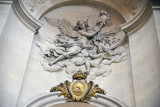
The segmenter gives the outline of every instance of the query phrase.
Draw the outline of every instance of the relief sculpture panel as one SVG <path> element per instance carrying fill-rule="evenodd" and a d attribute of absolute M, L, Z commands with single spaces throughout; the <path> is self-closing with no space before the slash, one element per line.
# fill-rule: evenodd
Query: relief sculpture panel
<path fill-rule="evenodd" d="M 85 21 L 82 17 L 82 19 L 77 20 L 75 24 L 72 23 L 72 19 L 58 18 L 53 18 L 48 16 L 44 16 L 44 19 L 46 23 L 50 26 L 54 28 L 56 27 L 59 31 L 59 32 L 56 36 L 52 37 L 41 37 L 41 36 L 36 40 L 36 44 L 39 48 L 42 59 L 40 62 L 43 67 L 44 70 L 47 71 L 51 72 L 66 71 L 67 74 L 71 75 L 77 71 L 83 69 L 88 76 L 88 78 L 92 80 L 96 79 L 96 77 L 101 76 L 106 77 L 110 74 L 112 70 L 111 65 L 113 63 L 118 63 L 126 60 L 127 56 L 127 46 L 128 48 L 127 40 L 127 36 L 120 26 L 113 24 L 111 15 L 105 9 L 97 10 L 99 9 L 94 9 L 93 13 L 88 14 L 88 16 Z"/>

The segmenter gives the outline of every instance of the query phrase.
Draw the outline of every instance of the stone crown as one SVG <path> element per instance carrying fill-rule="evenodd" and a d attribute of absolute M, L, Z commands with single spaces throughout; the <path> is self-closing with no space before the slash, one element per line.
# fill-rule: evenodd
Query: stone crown
<path fill-rule="evenodd" d="M 78 71 L 78 73 L 75 73 L 72 78 L 75 79 L 86 79 L 87 75 L 86 77 L 86 74 L 82 73 L 82 71 Z"/>

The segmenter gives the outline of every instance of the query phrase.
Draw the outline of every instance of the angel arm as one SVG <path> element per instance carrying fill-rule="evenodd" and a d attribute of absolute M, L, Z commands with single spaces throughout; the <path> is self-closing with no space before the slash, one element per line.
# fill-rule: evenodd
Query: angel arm
<path fill-rule="evenodd" d="M 88 38 L 92 37 L 94 35 L 99 32 L 100 29 L 98 29 L 90 33 L 80 30 L 78 32 L 79 34 Z"/>

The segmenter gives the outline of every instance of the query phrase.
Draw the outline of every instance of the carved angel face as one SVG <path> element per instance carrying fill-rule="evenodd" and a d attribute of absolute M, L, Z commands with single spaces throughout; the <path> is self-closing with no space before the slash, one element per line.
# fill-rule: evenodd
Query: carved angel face
<path fill-rule="evenodd" d="M 103 15 L 98 19 L 98 22 L 104 23 L 104 25 L 107 20 L 107 16 Z"/>
<path fill-rule="evenodd" d="M 82 30 L 86 28 L 86 25 L 84 21 L 79 21 L 78 20 L 77 25 L 80 31 L 81 30 Z"/>
<path fill-rule="evenodd" d="M 103 53 L 104 52 L 103 47 L 99 46 L 98 47 L 98 53 Z"/>

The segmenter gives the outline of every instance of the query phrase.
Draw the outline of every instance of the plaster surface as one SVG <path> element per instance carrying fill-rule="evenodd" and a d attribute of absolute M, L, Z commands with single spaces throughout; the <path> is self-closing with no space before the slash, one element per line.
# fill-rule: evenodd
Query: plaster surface
<path fill-rule="evenodd" d="M 130 51 L 131 59 L 132 70 L 134 87 L 135 97 L 136 103 L 136 107 L 158 107 L 160 104 L 159 100 L 160 98 L 160 64 L 160 50 L 157 32 L 156 29 L 156 25 L 154 20 L 154 16 L 152 15 L 149 19 L 144 26 L 135 33 L 129 36 Z"/>
<path fill-rule="evenodd" d="M 158 36 L 159 41 L 160 41 L 160 19 L 159 21 L 160 15 L 160 9 L 156 9 L 158 10 L 153 10 L 153 12 L 155 20 L 156 28 Z M 160 42 L 159 42 L 159 43 L 160 43 Z"/>
<path fill-rule="evenodd" d="M 0 37 L 3 30 L 3 28 L 5 24 L 9 11 L 9 10 L 11 6 L 11 4 L 0 4 Z"/>
<path fill-rule="evenodd" d="M 54 0 L 22 0 L 22 4 L 25 6 L 21 8 L 26 8 L 29 13 L 34 17 L 37 19 L 42 18 L 40 17 L 47 13 L 49 12 L 49 11 L 58 7 L 66 6 L 67 5 L 84 4 L 94 4 L 100 7 L 106 7 L 112 9 L 114 8 L 116 10 L 121 14 L 122 14 L 126 21 L 128 21 L 132 19 L 140 12 L 147 2 L 147 0 L 132 0 L 128 1 L 124 0 L 94 0 L 90 1 L 86 0 L 58 0 L 60 1 Z"/>
<path fill-rule="evenodd" d="M 71 75 L 68 75 L 65 70 L 58 72 L 48 72 L 44 70 L 40 62 L 41 58 L 42 59 L 39 53 L 40 53 L 40 49 L 37 47 L 36 42 L 39 37 L 46 37 L 44 38 L 50 37 L 54 38 L 59 32 L 56 28 L 51 26 L 45 22 L 42 17 L 43 24 L 44 24 L 42 28 L 40 29 L 38 34 L 36 34 L 34 40 L 27 67 L 22 88 L 22 92 L 21 92 L 19 101 L 18 106 L 20 106 L 24 104 L 27 100 L 44 92 L 49 92 L 49 91 L 52 86 L 56 86 L 58 84 L 67 80 L 71 81 Z M 130 61 L 128 57 L 127 60 L 123 62 L 119 63 L 116 63 L 111 65 L 112 69 L 112 71 L 109 76 L 105 77 L 99 76 L 101 77 L 98 77 L 93 81 L 97 84 L 103 89 L 110 95 L 116 98 L 130 106 L 130 107 L 134 107 L 135 104 L 134 99 L 134 94 L 132 88 L 133 88 L 131 79 L 133 78 L 131 76 Z M 83 6 L 67 6 L 52 11 L 45 16 L 56 18 L 72 19 L 73 24 L 76 24 L 76 21 L 82 19 L 86 20 L 86 18 L 94 9 L 93 7 Z M 114 14 L 112 15 L 113 19 L 113 23 L 118 25 L 122 23 L 124 23 L 120 20 L 118 20 L 118 19 Z M 84 65 L 81 70 L 83 71 L 84 67 Z M 72 66 L 70 66 L 70 69 L 72 69 Z"/>
<path fill-rule="evenodd" d="M 26 28 L 24 24 L 18 19 L 12 8 L 11 8 L 5 24 L 4 28 L 0 37 L 0 106 L 3 107 L 12 107 L 16 106 L 16 104 L 21 87 L 22 82 L 28 59 L 30 52 L 30 51 L 32 44 L 33 36 L 33 32 L 32 32 Z"/>
<path fill-rule="evenodd" d="M 45 92 L 49 93 L 50 88 L 57 85 L 61 82 L 67 80 L 71 81 L 71 76 L 66 73 L 66 71 L 54 72 L 48 72 L 44 70 L 40 63 L 41 57 L 39 53 L 40 51 L 36 44 L 36 40 L 39 36 L 48 37 L 55 37 L 58 32 L 57 29 L 50 26 L 42 19 L 41 20 L 44 24 L 37 34 L 27 28 L 16 15 L 12 8 L 8 5 L 0 5 L 0 34 L 1 32 L 0 41 L 0 103 L 0 107 L 21 107 L 25 102 L 34 97 L 40 95 Z M 120 63 L 112 64 L 112 72 L 106 77 L 98 77 L 93 81 L 97 84 L 107 92 L 107 94 L 116 98 L 131 107 L 159 107 L 160 105 L 159 98 L 160 100 L 160 49 L 159 45 L 160 35 L 160 21 L 159 23 L 160 11 L 155 9 L 153 12 L 154 16 L 152 15 L 144 25 L 137 31 L 131 35 L 129 35 L 129 42 L 128 57 L 126 61 Z M 93 9 L 88 7 L 83 6 L 79 6 L 78 5 L 76 9 L 75 6 L 62 7 L 50 12 L 49 11 L 48 9 L 53 6 L 55 2 L 52 0 L 52 4 L 46 4 L 39 8 L 41 10 L 35 11 L 38 13 L 34 13 L 35 17 L 38 18 L 45 12 L 49 12 L 47 15 L 51 17 L 64 18 L 73 19 L 73 24 L 75 24 L 77 20 L 85 18 Z M 115 25 L 121 24 L 125 22 L 122 17 L 117 14 L 112 13 L 113 20 Z M 76 18 L 77 12 L 84 13 L 84 16 L 80 14 Z M 131 14 L 126 18 L 128 21 L 131 17 L 133 18 Z M 122 11 L 124 15 L 126 11 Z M 105 0 L 100 1 L 105 2 Z M 113 6 L 120 5 L 117 4 Z M 100 101 L 103 102 L 103 99 Z M 120 9 L 120 7 L 117 8 Z"/>

